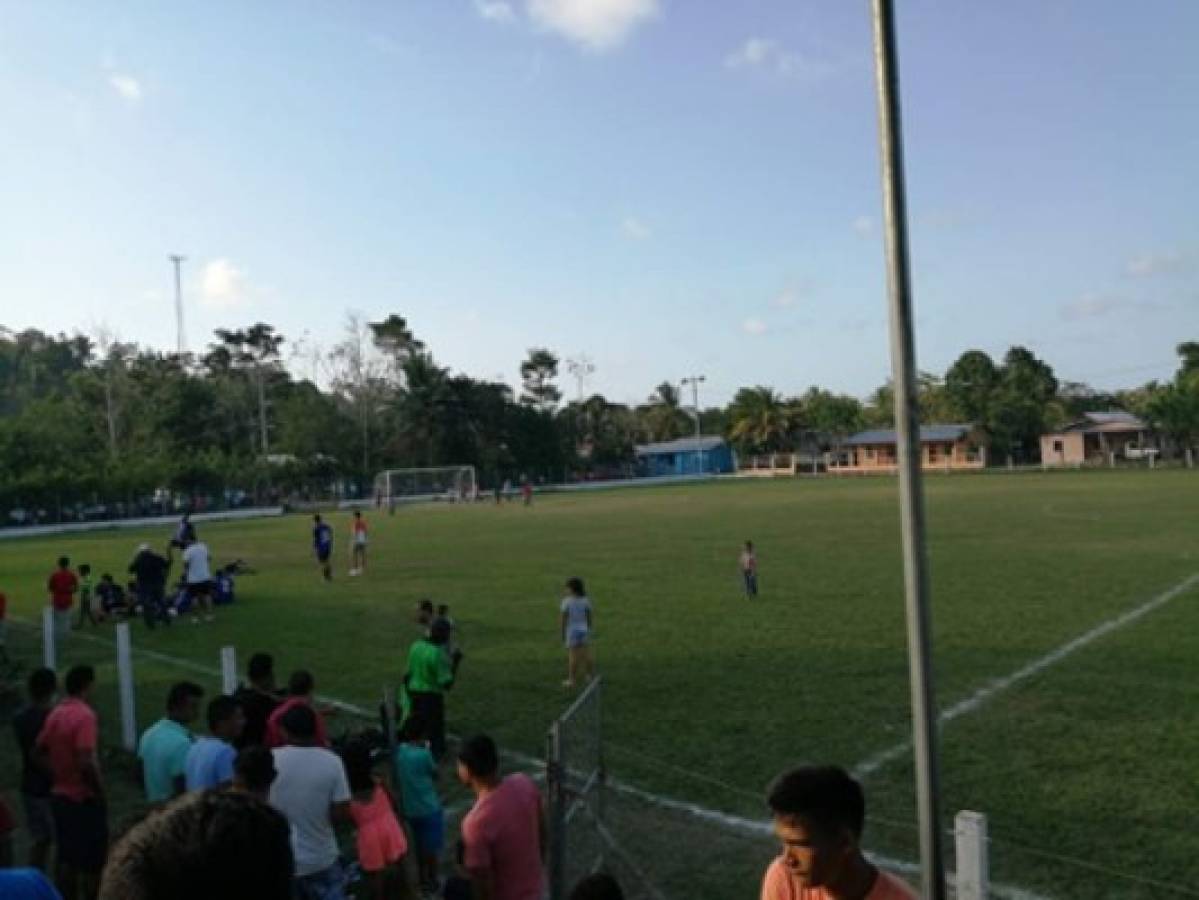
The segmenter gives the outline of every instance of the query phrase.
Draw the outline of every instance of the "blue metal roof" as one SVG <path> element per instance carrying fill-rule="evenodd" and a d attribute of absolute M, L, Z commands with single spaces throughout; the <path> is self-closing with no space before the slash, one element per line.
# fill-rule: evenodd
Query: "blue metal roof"
<path fill-rule="evenodd" d="M 972 426 L 965 424 L 936 424 L 920 426 L 920 441 L 923 443 L 956 441 L 968 435 Z M 875 429 L 860 432 L 851 436 L 844 444 L 851 446 L 889 444 L 893 445 L 897 443 L 897 432 L 892 429 Z"/>
<path fill-rule="evenodd" d="M 702 436 L 698 438 L 692 437 L 635 446 L 635 452 L 636 456 L 703 452 L 707 452 L 724 445 L 724 439 L 718 436 Z"/>

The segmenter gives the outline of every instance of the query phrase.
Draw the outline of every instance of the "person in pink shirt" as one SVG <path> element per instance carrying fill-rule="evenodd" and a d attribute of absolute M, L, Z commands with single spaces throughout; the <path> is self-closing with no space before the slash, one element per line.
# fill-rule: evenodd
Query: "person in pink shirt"
<path fill-rule="evenodd" d="M 34 757 L 51 775 L 51 805 L 57 848 L 56 883 L 64 900 L 77 900 L 81 892 L 85 900 L 94 900 L 98 892 L 100 875 L 107 854 L 108 840 L 105 793 L 98 762 L 98 720 L 88 701 L 95 681 L 95 671 L 91 666 L 81 665 L 70 669 L 65 678 L 66 697 L 49 714 L 35 742 Z"/>
<path fill-rule="evenodd" d="M 457 769 L 459 780 L 476 795 L 475 804 L 463 820 L 461 831 L 464 848 L 464 863 L 472 885 L 472 900 L 541 900 L 543 887 L 542 863 L 545 845 L 545 819 L 540 793 L 531 779 L 520 773 L 500 778 L 496 745 L 490 737 L 479 735 L 464 742 L 459 751 Z"/>
<path fill-rule="evenodd" d="M 767 800 L 773 814 L 774 831 L 782 843 L 782 854 L 769 865 L 763 881 L 761 900 L 915 900 L 916 895 L 906 883 L 876 867 L 863 854 L 860 845 L 865 816 L 865 801 L 861 785 L 839 766 L 799 767 L 780 775 L 769 788 Z"/>
<path fill-rule="evenodd" d="M 316 746 L 328 748 L 330 743 L 324 719 L 332 710 L 329 708 L 317 709 L 313 699 L 315 684 L 313 676 L 307 670 L 297 670 L 289 676 L 288 691 L 289 697 L 275 708 L 268 717 L 265 729 L 264 744 L 269 750 L 286 745 L 281 724 L 283 718 L 289 710 L 298 705 L 310 706 L 316 715 Z"/>

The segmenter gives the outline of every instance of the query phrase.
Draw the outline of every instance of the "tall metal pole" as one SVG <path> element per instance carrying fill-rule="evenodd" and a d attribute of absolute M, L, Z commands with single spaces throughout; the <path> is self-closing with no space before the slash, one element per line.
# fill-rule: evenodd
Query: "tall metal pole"
<path fill-rule="evenodd" d="M 885 228 L 895 417 L 897 428 L 902 546 L 903 551 L 912 716 L 923 889 L 924 900 L 945 900 L 946 888 L 939 811 L 940 800 L 935 704 L 931 656 L 931 625 L 929 572 L 926 545 L 918 409 L 897 54 L 892 0 L 872 0 Z"/>
<path fill-rule="evenodd" d="M 693 375 L 682 379 L 682 384 L 690 384 L 693 390 L 693 406 L 695 418 L 695 438 L 696 442 L 697 474 L 703 474 L 703 458 L 701 446 L 701 428 L 700 411 L 698 403 L 698 388 L 700 383 L 706 381 L 706 375 Z"/>
<path fill-rule="evenodd" d="M 187 257 L 173 254 L 168 257 L 174 266 L 175 289 L 175 306 L 177 333 L 177 353 L 181 355 L 185 352 L 184 319 L 181 286 L 181 264 Z"/>

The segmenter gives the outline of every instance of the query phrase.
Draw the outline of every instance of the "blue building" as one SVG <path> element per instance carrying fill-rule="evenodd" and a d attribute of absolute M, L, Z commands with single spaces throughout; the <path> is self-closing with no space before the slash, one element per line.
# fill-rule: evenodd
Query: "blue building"
<path fill-rule="evenodd" d="M 735 462 L 732 450 L 721 437 L 714 436 L 701 436 L 637 446 L 635 450 L 639 471 L 649 477 L 731 473 L 735 471 Z"/>

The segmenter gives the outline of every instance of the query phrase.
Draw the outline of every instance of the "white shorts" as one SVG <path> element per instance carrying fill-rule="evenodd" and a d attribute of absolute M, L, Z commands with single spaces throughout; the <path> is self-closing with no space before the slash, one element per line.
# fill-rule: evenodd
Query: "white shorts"
<path fill-rule="evenodd" d="M 357 547 L 365 547 L 368 542 L 366 533 L 358 533 L 354 535 L 353 544 Z"/>

